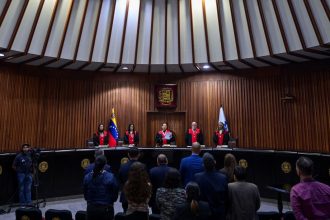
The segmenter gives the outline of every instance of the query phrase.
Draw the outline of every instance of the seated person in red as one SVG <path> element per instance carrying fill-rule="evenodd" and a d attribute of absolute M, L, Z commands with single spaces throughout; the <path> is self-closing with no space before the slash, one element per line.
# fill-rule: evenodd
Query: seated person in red
<path fill-rule="evenodd" d="M 93 136 L 93 140 L 94 146 L 104 145 L 108 145 L 109 141 L 109 134 L 108 132 L 104 130 L 104 126 L 103 124 L 99 124 L 98 129 L 98 130 Z"/>
<path fill-rule="evenodd" d="M 128 128 L 125 132 L 124 139 L 124 144 L 137 146 L 139 142 L 139 135 L 137 131 L 136 132 L 134 124 L 129 124 Z"/>
<path fill-rule="evenodd" d="M 203 145 L 204 141 L 204 139 L 203 135 L 201 131 L 198 127 L 196 122 L 192 122 L 191 128 L 188 129 L 185 136 L 185 140 L 186 146 L 192 146 L 192 143 L 197 142 Z"/>
<path fill-rule="evenodd" d="M 225 130 L 224 126 L 225 125 L 221 122 L 218 123 L 218 127 L 217 129 L 214 133 L 213 137 L 213 141 L 215 145 L 228 145 L 229 138 L 229 134 L 228 131 Z"/>
<path fill-rule="evenodd" d="M 162 130 L 159 131 L 156 135 L 155 140 L 157 145 L 161 146 L 167 144 L 175 143 L 175 136 L 174 132 L 168 129 L 168 125 L 166 122 L 162 124 Z"/>

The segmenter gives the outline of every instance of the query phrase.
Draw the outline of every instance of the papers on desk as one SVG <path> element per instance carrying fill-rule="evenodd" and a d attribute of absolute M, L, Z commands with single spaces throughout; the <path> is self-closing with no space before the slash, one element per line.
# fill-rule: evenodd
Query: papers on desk
<path fill-rule="evenodd" d="M 217 148 L 228 148 L 228 145 L 217 145 L 216 149 Z"/>

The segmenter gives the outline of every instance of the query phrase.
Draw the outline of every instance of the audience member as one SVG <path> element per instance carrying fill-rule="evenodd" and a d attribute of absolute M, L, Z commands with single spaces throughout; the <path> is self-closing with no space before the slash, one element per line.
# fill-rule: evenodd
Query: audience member
<path fill-rule="evenodd" d="M 210 207 L 212 215 L 210 219 L 225 219 L 226 205 L 227 201 L 228 185 L 226 176 L 218 171 L 215 170 L 215 166 L 216 162 L 213 156 L 209 153 L 205 153 L 203 157 L 203 162 L 205 170 L 204 172 L 198 173 L 194 176 L 195 180 L 198 184 L 200 188 L 201 194 L 201 200 L 207 202 Z"/>
<path fill-rule="evenodd" d="M 159 154 L 157 158 L 157 164 L 158 166 L 151 169 L 149 173 L 150 173 L 150 180 L 153 187 L 152 191 L 153 191 L 149 204 L 152 209 L 152 213 L 157 214 L 161 213 L 160 212 L 156 204 L 155 200 L 157 189 L 163 186 L 166 174 L 170 168 L 169 166 L 168 168 L 168 160 L 165 154 Z"/>
<path fill-rule="evenodd" d="M 175 212 L 175 214 L 173 220 L 206 220 L 210 219 L 211 215 L 211 212 L 209 206 L 207 202 L 199 201 L 200 191 L 198 184 L 194 182 L 189 182 L 186 187 L 186 201 L 185 203 L 178 206 Z"/>
<path fill-rule="evenodd" d="M 128 174 L 131 167 L 134 163 L 138 162 L 138 160 L 140 156 L 139 150 L 137 147 L 133 147 L 129 149 L 128 154 L 129 161 L 126 163 L 121 165 L 120 169 L 119 170 L 119 174 L 118 174 L 121 187 L 123 187 L 126 182 L 128 179 Z M 122 205 L 124 212 L 126 212 L 128 205 L 127 200 L 126 202 L 124 191 L 123 193 L 123 189 L 120 196 L 120 201 L 122 204 Z"/>
<path fill-rule="evenodd" d="M 139 162 L 135 162 L 131 167 L 128 174 L 128 179 L 125 185 L 123 190 L 128 203 L 128 208 L 126 212 L 126 219 L 148 219 L 149 214 L 148 203 L 151 196 L 152 190 L 152 186 L 149 180 L 148 174 L 146 170 L 145 165 Z M 135 217 L 139 215 L 139 218 Z"/>
<path fill-rule="evenodd" d="M 236 166 L 237 165 L 235 156 L 232 154 L 229 153 L 225 155 L 224 162 L 224 168 L 220 169 L 220 172 L 226 175 L 228 179 L 228 183 L 234 182 L 234 170 Z"/>
<path fill-rule="evenodd" d="M 185 187 L 187 183 L 193 180 L 194 174 L 204 171 L 202 159 L 199 155 L 201 150 L 200 144 L 197 142 L 196 142 L 192 144 L 192 152 L 191 156 L 186 157 L 181 160 L 180 169 L 180 171 L 183 181 Z"/>
<path fill-rule="evenodd" d="M 104 219 L 105 220 L 113 219 L 114 213 L 113 203 L 117 200 L 118 196 L 118 184 L 113 174 L 108 172 L 103 169 L 106 163 L 106 157 L 103 155 L 100 156 L 95 159 L 95 165 L 93 171 L 85 175 L 83 183 L 84 189 L 84 196 L 87 203 L 87 219 L 92 220 L 96 219 L 100 220 Z"/>
<path fill-rule="evenodd" d="M 93 171 L 95 166 L 95 161 L 94 163 L 90 163 L 87 167 L 84 172 L 84 175 L 88 174 L 88 173 Z M 96 149 L 98 150 L 95 150 L 94 156 L 95 160 L 98 156 L 104 155 L 104 151 L 101 149 Z M 110 165 L 106 164 L 105 163 L 104 170 L 109 172 L 111 173 L 112 172 L 111 169 Z"/>
<path fill-rule="evenodd" d="M 165 186 L 158 189 L 156 195 L 156 202 L 160 210 L 162 220 L 169 220 L 173 218 L 174 213 L 177 206 L 184 203 L 185 201 L 185 191 L 181 186 L 181 177 L 180 173 L 177 169 L 173 168 L 170 168 L 166 175 L 164 185 Z"/>
<path fill-rule="evenodd" d="M 316 220 L 321 220 L 330 219 L 330 187 L 327 185 L 315 180 L 312 176 L 313 172 L 313 161 L 306 157 L 300 157 L 296 163 L 296 172 L 300 179 L 300 183 L 299 183 L 292 187 L 290 195 L 290 199 L 292 208 L 296 219 L 299 220 L 311 219 Z"/>
<path fill-rule="evenodd" d="M 227 220 L 254 220 L 256 217 L 256 212 L 260 206 L 260 199 L 258 187 L 252 183 L 246 182 L 246 169 L 237 165 L 234 170 L 234 177 L 236 182 L 230 183 L 228 185 L 228 206 Z"/>

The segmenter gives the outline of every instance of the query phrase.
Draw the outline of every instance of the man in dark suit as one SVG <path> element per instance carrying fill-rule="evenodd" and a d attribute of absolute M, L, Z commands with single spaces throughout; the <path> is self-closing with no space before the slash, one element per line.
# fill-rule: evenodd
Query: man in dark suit
<path fill-rule="evenodd" d="M 192 152 L 191 156 L 183 158 L 181 161 L 180 166 L 180 171 L 183 181 L 185 187 L 187 183 L 193 180 L 194 174 L 204 171 L 202 159 L 199 155 L 201 150 L 200 148 L 200 144 L 197 142 L 196 142 L 192 144 Z"/>
<path fill-rule="evenodd" d="M 185 140 L 186 146 L 192 146 L 192 143 L 197 142 L 203 145 L 204 141 L 203 133 L 201 131 L 199 127 L 198 129 L 197 122 L 192 122 L 191 128 L 187 130 L 185 137 Z"/>
<path fill-rule="evenodd" d="M 92 172 L 95 166 L 95 162 L 91 163 L 87 166 L 87 167 L 84 172 L 84 176 L 85 175 L 89 173 Z M 96 158 L 100 156 L 104 156 L 104 151 L 102 149 L 99 149 L 95 150 L 94 157 L 96 161 Z M 104 170 L 109 172 L 112 173 L 110 165 L 106 164 L 105 165 L 103 169 L 104 169 Z"/>
<path fill-rule="evenodd" d="M 162 187 L 165 179 L 165 177 L 168 172 L 170 168 L 169 166 L 168 168 L 168 160 L 165 154 L 159 154 L 157 158 L 157 164 L 158 166 L 151 169 L 150 172 L 150 179 L 152 186 L 153 190 L 151 198 L 149 202 L 149 205 L 152 209 L 152 213 L 158 214 L 161 212 L 160 211 L 157 206 L 155 200 L 156 192 L 158 188 Z"/>
<path fill-rule="evenodd" d="M 120 184 L 122 189 L 128 178 L 128 173 L 133 163 L 137 162 L 140 156 L 139 150 L 137 147 L 133 147 L 129 149 L 128 155 L 129 161 L 124 164 L 122 164 L 119 170 L 119 178 Z M 120 201 L 122 204 L 122 206 L 125 213 L 128 207 L 128 204 L 124 194 L 123 190 L 121 190 Z"/>
<path fill-rule="evenodd" d="M 219 172 L 215 170 L 215 166 L 216 162 L 213 156 L 209 153 L 205 153 L 203 156 L 203 162 L 205 170 L 204 172 L 198 173 L 194 176 L 195 180 L 198 184 L 200 188 L 201 194 L 201 200 L 208 202 L 211 210 L 212 216 L 210 219 L 225 219 L 225 209 L 227 201 L 228 186 L 227 185 L 227 177 Z"/>

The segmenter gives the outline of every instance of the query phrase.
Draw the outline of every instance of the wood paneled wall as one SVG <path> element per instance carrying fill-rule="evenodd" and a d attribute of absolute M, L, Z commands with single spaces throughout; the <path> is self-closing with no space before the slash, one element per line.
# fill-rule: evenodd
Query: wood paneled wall
<path fill-rule="evenodd" d="M 35 146 L 52 149 L 79 147 L 84 147 L 87 139 L 93 135 L 99 122 L 107 123 L 113 106 L 116 111 L 118 124 L 121 136 L 130 122 L 134 122 L 141 135 L 141 145 L 145 145 L 147 141 L 147 111 L 158 111 L 154 107 L 154 83 L 178 83 L 178 106 L 176 111 L 186 112 L 186 128 L 193 121 L 197 121 L 204 132 L 207 146 L 211 144 L 212 134 L 216 127 L 220 105 L 223 105 L 227 119 L 233 136 L 238 138 L 239 146 L 244 148 L 286 150 L 330 153 L 330 101 L 329 97 L 330 85 L 330 71 L 328 67 L 317 71 L 305 70 L 301 68 L 272 68 L 228 75 L 223 73 L 187 74 L 119 74 L 59 71 L 39 68 L 35 69 L 26 67 L 14 66 L 0 66 L 0 97 L 1 101 L 0 110 L 0 152 L 18 151 L 21 143 L 28 142 Z M 281 99 L 286 93 L 295 96 L 295 101 L 285 103 Z"/>

